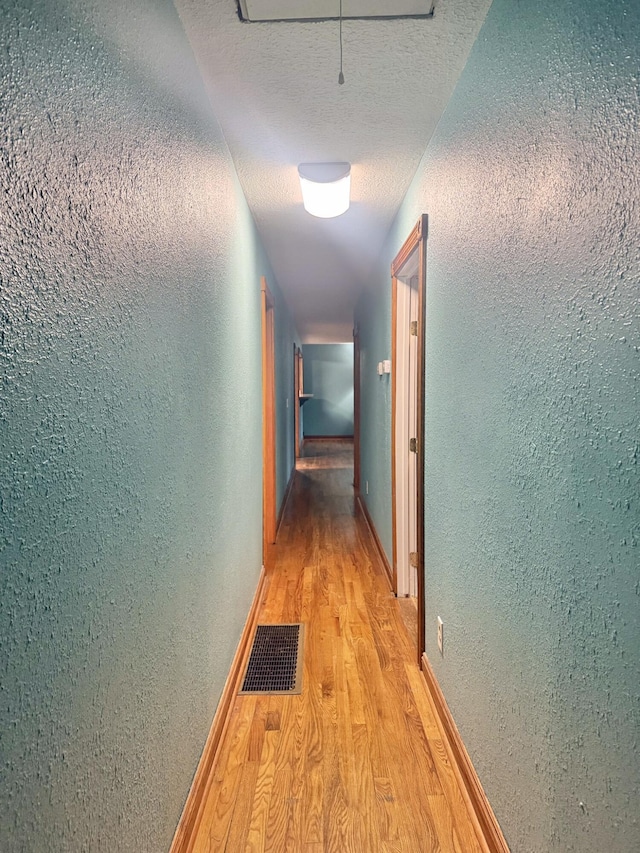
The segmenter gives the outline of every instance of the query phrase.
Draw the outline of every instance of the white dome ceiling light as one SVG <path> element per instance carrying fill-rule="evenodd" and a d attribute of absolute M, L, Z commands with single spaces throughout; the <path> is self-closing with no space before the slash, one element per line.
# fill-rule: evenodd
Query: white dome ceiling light
<path fill-rule="evenodd" d="M 312 215 L 321 218 L 331 218 L 341 215 L 348 210 L 350 202 L 350 164 L 345 161 L 335 163 L 303 163 L 298 166 L 304 209 Z"/>

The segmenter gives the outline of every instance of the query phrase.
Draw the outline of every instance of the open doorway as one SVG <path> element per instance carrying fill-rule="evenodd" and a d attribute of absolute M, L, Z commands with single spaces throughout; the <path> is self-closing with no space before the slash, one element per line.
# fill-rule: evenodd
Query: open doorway
<path fill-rule="evenodd" d="M 353 398 L 354 394 L 353 345 L 349 342 L 327 343 L 304 344 L 304 392 L 300 401 L 304 403 L 303 412 L 303 431 L 304 441 L 324 440 L 352 441 L 354 432 L 354 417 Z"/>
<path fill-rule="evenodd" d="M 409 614 L 414 607 L 414 619 L 409 615 L 405 621 L 411 623 L 416 634 L 417 656 L 420 661 L 424 648 L 424 390 L 426 244 L 427 218 L 423 215 L 391 265 L 392 285 L 392 512 L 393 534 L 393 585 L 403 610 Z"/>

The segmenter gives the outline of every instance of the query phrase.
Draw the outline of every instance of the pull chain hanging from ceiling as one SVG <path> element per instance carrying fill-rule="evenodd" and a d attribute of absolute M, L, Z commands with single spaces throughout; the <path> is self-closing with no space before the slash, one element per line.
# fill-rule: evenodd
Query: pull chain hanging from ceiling
<path fill-rule="evenodd" d="M 344 84 L 343 63 L 343 42 L 342 33 L 343 15 L 342 6 L 343 0 L 340 0 L 339 35 L 340 33 L 340 70 L 338 79 L 338 83 L 341 85 Z"/>

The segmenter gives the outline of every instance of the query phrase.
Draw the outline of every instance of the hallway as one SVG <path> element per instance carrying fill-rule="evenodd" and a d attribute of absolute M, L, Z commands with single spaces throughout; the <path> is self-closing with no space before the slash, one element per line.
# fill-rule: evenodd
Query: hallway
<path fill-rule="evenodd" d="M 437 0 L 429 17 L 359 21 L 351 8 L 378 8 L 378 0 L 345 0 L 344 31 L 320 0 L 11 0 L 2 4 L 0 216 L 0 852 L 13 853 L 176 853 L 201 814 L 203 786 L 232 708 L 233 722 L 201 826 L 199 850 L 476 851 L 454 778 L 474 808 L 473 832 L 502 830 L 500 853 L 638 853 L 640 849 L 640 430 L 640 1 Z M 303 619 L 309 626 L 302 697 L 236 698 L 234 679 L 264 596 L 263 620 Z M 313 163 L 349 166 L 350 209 L 328 220 L 305 211 L 302 178 Z M 290 491 L 299 438 L 350 436 L 342 410 L 353 396 L 357 458 L 355 516 L 350 449 L 311 443 Z M 239 17 L 239 5 L 324 8 L 323 20 L 251 23 Z M 283 513 L 277 570 L 266 588 L 263 505 L 271 523 Z M 414 532 L 398 541 L 398 516 L 419 461 Z M 417 608 L 391 597 L 386 579 L 394 575 L 424 595 Z M 402 419 L 403 365 L 407 365 L 415 412 Z M 345 347 L 353 350 L 353 387 L 325 379 L 345 374 Z M 443 753 L 429 710 L 433 700 L 448 735 Z"/>
<path fill-rule="evenodd" d="M 475 853 L 480 850 L 444 750 L 415 655 L 364 521 L 355 515 L 352 482 L 352 442 L 313 442 L 306 442 L 278 538 L 276 567 L 265 592 L 258 619 L 259 623 L 302 622 L 306 625 L 303 688 L 301 696 L 237 696 L 194 847 L 196 853 L 249 850 L 366 853 L 382 851 Z"/>

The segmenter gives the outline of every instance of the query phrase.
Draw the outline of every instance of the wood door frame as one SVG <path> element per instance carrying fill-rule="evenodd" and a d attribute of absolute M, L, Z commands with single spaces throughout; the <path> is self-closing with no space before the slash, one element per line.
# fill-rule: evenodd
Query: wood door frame
<path fill-rule="evenodd" d="M 300 393 L 299 386 L 299 350 L 296 344 L 293 344 L 294 356 L 293 364 L 294 378 L 294 391 L 293 395 L 294 417 L 294 455 L 295 461 L 300 457 L 300 401 L 299 397 Z"/>
<path fill-rule="evenodd" d="M 354 429 L 353 468 L 354 472 L 353 479 L 354 491 L 357 496 L 360 491 L 360 419 L 361 415 L 360 410 L 361 403 L 360 396 L 360 345 L 359 330 L 356 324 L 353 330 L 354 346 Z"/>
<path fill-rule="evenodd" d="M 302 350 L 294 342 L 294 422 L 295 444 L 295 459 L 300 458 L 301 448 L 301 403 L 300 398 L 303 392 L 303 359 Z"/>
<path fill-rule="evenodd" d="M 391 421 L 392 494 L 393 587 L 396 592 L 398 587 L 398 572 L 397 561 L 398 545 L 397 514 L 396 429 L 398 395 L 396 367 L 398 352 L 398 336 L 397 332 L 398 314 L 398 278 L 407 262 L 414 252 L 418 252 L 418 315 L 417 366 L 418 372 L 417 395 L 417 491 L 416 500 L 417 522 L 417 568 L 418 590 L 417 602 L 418 616 L 417 656 L 419 664 L 425 648 L 425 588 L 424 565 L 424 477 L 425 459 L 424 455 L 425 385 L 426 249 L 426 242 L 428 231 L 428 216 L 423 214 L 391 264 L 392 288 L 391 322 L 392 356 L 392 414 Z"/>
<path fill-rule="evenodd" d="M 276 501 L 276 435 L 275 412 L 275 344 L 274 317 L 275 303 L 264 276 L 260 281 L 261 293 L 262 373 L 262 428 L 263 472 L 263 562 L 267 570 L 273 567 L 275 556 L 276 526 L 277 522 Z"/>

